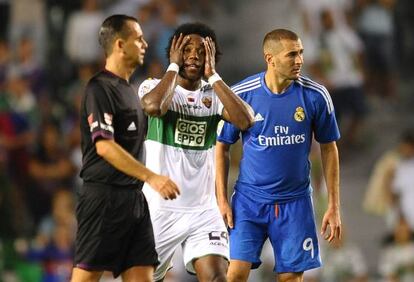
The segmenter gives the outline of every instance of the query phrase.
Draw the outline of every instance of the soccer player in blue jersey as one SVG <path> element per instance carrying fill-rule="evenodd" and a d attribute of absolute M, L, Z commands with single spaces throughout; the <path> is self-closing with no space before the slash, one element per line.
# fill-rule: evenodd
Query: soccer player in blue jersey
<path fill-rule="evenodd" d="M 300 74 L 303 63 L 303 47 L 300 39 L 292 30 L 276 29 L 266 35 L 263 42 L 264 58 L 267 64 L 267 70 L 249 77 L 234 86 L 232 90 L 251 106 L 255 113 L 255 125 L 242 132 L 229 123 L 225 123 L 219 136 L 216 148 L 217 177 L 216 184 L 218 205 L 230 231 L 230 264 L 228 272 L 228 281 L 247 281 L 251 268 L 257 268 L 261 263 L 260 256 L 264 242 L 269 239 L 273 248 L 275 260 L 274 270 L 279 282 L 302 282 L 304 271 L 322 266 L 320 256 L 311 195 L 309 154 L 313 137 L 320 143 L 322 159 L 329 201 L 322 223 L 321 233 L 328 242 L 341 237 L 341 227 L 339 187 L 339 160 L 336 142 L 340 136 L 331 99 L 325 87 Z M 243 145 L 243 156 L 240 163 L 239 176 L 235 186 L 230 209 L 227 196 L 228 154 L 229 146 L 237 141 L 241 134 Z"/>

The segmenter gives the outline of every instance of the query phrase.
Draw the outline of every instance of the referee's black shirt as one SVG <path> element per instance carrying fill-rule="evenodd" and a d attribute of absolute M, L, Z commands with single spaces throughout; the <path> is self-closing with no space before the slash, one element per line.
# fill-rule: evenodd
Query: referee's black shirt
<path fill-rule="evenodd" d="M 91 78 L 86 88 L 81 107 L 81 120 L 80 124 L 81 128 L 83 163 L 80 175 L 83 179 L 85 183 L 98 183 L 121 186 L 136 184 L 140 184 L 142 187 L 142 182 L 119 171 L 96 153 L 95 142 L 100 139 L 112 139 L 138 160 L 143 162 L 144 151 L 143 144 L 147 128 L 147 120 L 141 107 L 138 95 L 134 88 L 125 80 L 105 70 L 98 73 Z"/>

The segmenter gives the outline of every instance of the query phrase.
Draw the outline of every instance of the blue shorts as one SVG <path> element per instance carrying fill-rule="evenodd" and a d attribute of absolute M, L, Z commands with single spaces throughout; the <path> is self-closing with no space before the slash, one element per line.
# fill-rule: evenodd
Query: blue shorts
<path fill-rule="evenodd" d="M 264 204 L 256 202 L 248 198 L 239 192 L 233 194 L 232 205 L 234 221 L 234 228 L 230 230 L 230 258 L 252 263 L 252 268 L 257 268 L 261 263 L 260 257 L 264 242 L 269 238 L 273 248 L 273 252 L 275 260 L 274 272 L 278 273 L 293 272 L 302 272 L 309 269 L 316 268 L 321 266 L 321 262 L 311 196 L 307 196 L 302 198 L 285 203 L 274 205 Z"/>

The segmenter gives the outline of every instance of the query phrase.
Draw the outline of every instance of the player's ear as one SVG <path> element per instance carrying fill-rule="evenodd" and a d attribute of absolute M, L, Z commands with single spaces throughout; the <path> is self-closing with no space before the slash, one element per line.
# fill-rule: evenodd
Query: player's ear
<path fill-rule="evenodd" d="M 119 38 L 117 38 L 114 43 L 114 50 L 122 50 L 124 46 L 125 42 L 123 39 Z"/>
<path fill-rule="evenodd" d="M 273 64 L 272 59 L 273 61 L 273 55 L 269 54 L 270 53 L 265 53 L 264 56 L 265 61 L 267 65 Z"/>

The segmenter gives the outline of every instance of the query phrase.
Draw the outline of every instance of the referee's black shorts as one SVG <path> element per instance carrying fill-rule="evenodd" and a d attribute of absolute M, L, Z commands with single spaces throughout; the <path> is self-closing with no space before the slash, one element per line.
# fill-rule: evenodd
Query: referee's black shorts
<path fill-rule="evenodd" d="M 91 271 L 112 271 L 115 278 L 132 266 L 157 266 L 159 262 L 155 248 L 154 235 L 147 203 L 144 195 L 138 185 L 130 186 L 113 186 L 91 183 L 85 183 L 77 192 L 76 216 L 78 223 L 74 262 L 75 267 Z"/>

